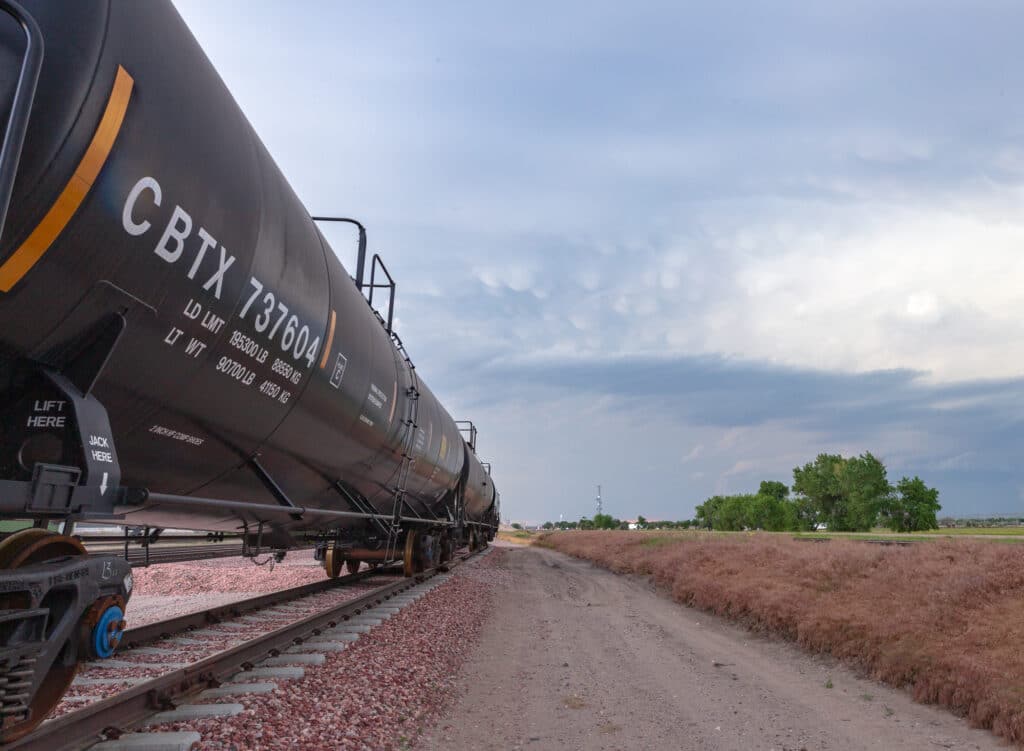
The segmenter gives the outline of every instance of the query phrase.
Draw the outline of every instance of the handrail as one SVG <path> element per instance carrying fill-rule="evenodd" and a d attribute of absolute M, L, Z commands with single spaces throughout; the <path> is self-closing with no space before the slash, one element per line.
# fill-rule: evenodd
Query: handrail
<path fill-rule="evenodd" d="M 365 260 L 367 241 L 367 235 L 365 226 L 357 220 L 349 218 L 341 217 L 311 216 L 312 221 L 342 222 L 353 224 L 358 228 L 358 249 L 356 274 L 354 280 L 358 290 L 362 291 L 365 269 Z"/>
<path fill-rule="evenodd" d="M 373 304 L 374 290 L 378 288 L 390 288 L 389 310 L 386 322 L 380 318 L 389 334 L 393 332 L 393 316 L 396 291 L 396 284 L 378 253 L 374 254 L 371 264 L 371 272 L 369 285 L 365 284 L 365 262 L 367 246 L 367 234 L 365 226 L 357 220 L 345 217 L 311 216 L 313 222 L 343 222 L 355 225 L 358 230 L 358 249 L 356 274 L 353 278 L 357 288 L 361 292 L 369 288 L 368 302 L 373 310 Z M 378 265 L 389 282 L 376 284 L 376 272 Z M 0 0 L 1 4 L 7 0 Z"/>
<path fill-rule="evenodd" d="M 469 420 L 456 420 L 455 423 L 461 435 L 468 433 L 469 437 L 467 443 L 475 455 L 476 451 L 477 429 L 473 422 Z"/>
<path fill-rule="evenodd" d="M 0 240 L 2 238 L 28 124 L 44 54 L 44 44 L 41 31 L 32 16 L 13 0 L 0 0 L 0 10 L 8 14 L 20 25 L 26 36 L 26 48 L 0 153 Z"/>
<path fill-rule="evenodd" d="M 371 266 L 371 274 L 369 288 L 369 302 L 372 308 L 373 302 L 374 290 L 378 288 L 389 288 L 390 292 L 389 301 L 389 307 L 386 325 L 387 332 L 391 333 L 393 328 L 393 317 L 396 288 L 396 283 L 390 274 L 379 254 L 374 254 Z M 378 265 L 389 282 L 378 284 L 376 282 L 376 270 Z"/>

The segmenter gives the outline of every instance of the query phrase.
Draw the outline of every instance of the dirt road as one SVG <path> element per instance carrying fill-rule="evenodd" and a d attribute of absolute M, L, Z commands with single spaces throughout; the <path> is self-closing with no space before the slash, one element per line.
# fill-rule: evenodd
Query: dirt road
<path fill-rule="evenodd" d="M 789 645 L 760 637 L 714 617 L 675 604 L 635 578 L 621 577 L 552 551 L 523 546 L 507 550 L 506 560 L 513 579 L 497 604 L 475 654 L 463 673 L 467 692 L 420 746 L 430 751 L 465 751 L 481 749 L 662 749 L 855 751 L 861 749 L 1006 749 L 990 732 L 969 729 L 965 722 L 941 710 L 916 704 L 906 694 L 860 678 L 830 661 L 804 654 Z"/>

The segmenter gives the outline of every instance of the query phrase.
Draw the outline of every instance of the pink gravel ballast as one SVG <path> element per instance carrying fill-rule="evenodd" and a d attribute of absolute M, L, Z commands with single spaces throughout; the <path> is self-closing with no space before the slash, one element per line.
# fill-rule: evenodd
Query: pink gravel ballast
<path fill-rule="evenodd" d="M 260 593 L 285 589 L 324 579 L 326 575 L 321 565 L 312 559 L 312 551 L 298 551 L 290 554 L 279 564 L 256 565 L 253 561 L 239 557 L 175 563 L 158 564 L 133 570 L 134 595 L 184 595 L 214 592 L 241 592 Z"/>
<path fill-rule="evenodd" d="M 234 717 L 166 725 L 153 730 L 197 730 L 203 737 L 197 749 L 209 751 L 238 751 L 259 750 L 320 751 L 324 749 L 385 751 L 405 749 L 435 720 L 458 691 L 459 670 L 476 640 L 491 607 L 502 552 L 496 552 L 458 568 L 450 580 L 371 631 L 342 653 L 327 653 L 325 665 L 307 668 L 305 678 L 280 683 L 276 690 L 268 694 L 234 697 L 222 701 L 244 704 L 245 711 Z"/>

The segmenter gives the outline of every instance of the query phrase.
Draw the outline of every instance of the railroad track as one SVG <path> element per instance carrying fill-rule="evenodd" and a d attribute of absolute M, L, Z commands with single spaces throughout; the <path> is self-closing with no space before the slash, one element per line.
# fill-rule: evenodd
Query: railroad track
<path fill-rule="evenodd" d="M 76 751 L 121 736 L 125 730 L 146 720 L 153 724 L 174 719 L 172 715 L 160 715 L 176 709 L 182 699 L 206 689 L 215 692 L 203 698 L 211 698 L 230 690 L 229 680 L 244 672 L 243 678 L 253 675 L 252 670 L 305 661 L 315 665 L 312 655 L 339 650 L 369 629 L 367 611 L 375 610 L 384 619 L 397 610 L 397 605 L 433 585 L 426 581 L 470 558 L 477 553 L 461 553 L 445 565 L 408 578 L 402 577 L 352 598 L 298 618 L 252 638 L 239 641 L 237 637 L 242 624 L 269 620 L 272 609 L 361 582 L 372 577 L 395 572 L 388 567 L 251 598 L 206 611 L 178 617 L 127 631 L 122 643 L 128 648 L 116 658 L 144 654 L 172 656 L 183 654 L 172 649 L 148 646 L 166 641 L 187 652 L 187 645 L 224 643 L 224 647 L 186 663 L 151 663 L 164 669 L 159 675 L 137 679 L 110 679 L 116 684 L 133 682 L 127 689 L 45 722 L 32 734 L 4 748 L 22 751 Z M 102 669 L 109 661 L 88 664 Z M 144 662 L 131 664 L 135 667 L 150 665 Z M 390 599 L 397 603 L 394 607 L 387 606 Z M 235 687 L 238 695 L 246 691 Z"/>

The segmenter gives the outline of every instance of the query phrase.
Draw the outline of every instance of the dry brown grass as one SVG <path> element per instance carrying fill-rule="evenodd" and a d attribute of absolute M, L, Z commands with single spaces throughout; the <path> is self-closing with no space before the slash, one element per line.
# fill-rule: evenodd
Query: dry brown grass
<path fill-rule="evenodd" d="M 843 540 L 815 544 L 772 535 L 671 534 L 575 531 L 545 535 L 539 544 L 587 559 L 616 572 L 649 575 L 680 602 L 739 621 L 753 629 L 783 636 L 811 651 L 829 653 L 892 685 L 909 687 L 917 701 L 942 705 L 1020 745 L 1024 738 L 1024 546 L 997 545 L 975 540 L 938 541 L 904 548 L 875 546 Z"/>

